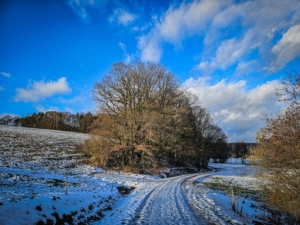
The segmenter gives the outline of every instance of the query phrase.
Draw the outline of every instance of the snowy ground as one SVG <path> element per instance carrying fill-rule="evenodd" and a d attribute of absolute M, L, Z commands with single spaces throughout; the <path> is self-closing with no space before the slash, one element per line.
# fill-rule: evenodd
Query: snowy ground
<path fill-rule="evenodd" d="M 120 173 L 111 171 L 107 172 L 99 168 L 89 166 L 82 162 L 85 158 L 82 153 L 76 149 L 84 144 L 84 140 L 88 138 L 88 135 L 76 133 L 37 129 L 23 128 L 0 126 L 0 224 L 6 225 L 13 224 L 35 224 L 40 221 L 47 222 L 47 220 L 57 221 L 64 218 L 65 222 L 72 215 L 73 224 L 84 224 L 100 219 L 107 210 L 111 210 L 117 200 L 121 197 L 116 187 L 123 185 L 128 186 L 137 186 L 143 181 L 158 179 L 142 175 Z M 66 186 L 68 187 L 66 195 Z"/>
<path fill-rule="evenodd" d="M 259 180 L 254 177 L 255 172 L 255 168 L 245 165 L 228 163 L 226 164 L 210 164 L 214 168 L 214 172 L 209 172 L 197 174 L 189 174 L 148 182 L 143 184 L 124 200 L 119 201 L 118 205 L 102 219 L 100 224 L 171 224 L 224 224 L 253 224 L 263 220 L 259 219 L 268 212 L 256 201 L 260 198 L 257 194 Z M 233 212 L 231 201 L 233 195 L 234 199 L 233 202 L 236 208 Z"/>
<path fill-rule="evenodd" d="M 253 224 L 253 221 L 262 221 L 258 218 L 262 218 L 268 215 L 267 209 L 262 208 L 263 198 L 259 193 L 261 185 L 264 181 L 259 179 L 255 176 L 258 172 L 256 168 L 248 165 L 244 165 L 235 160 L 228 160 L 228 163 L 222 164 L 209 163 L 211 167 L 217 170 L 217 172 L 211 172 L 203 179 L 198 179 L 199 185 L 202 189 L 203 194 L 213 206 L 218 208 L 222 211 L 230 218 L 234 220 L 239 224 Z M 235 207 L 235 211 L 231 208 L 233 203 Z"/>
<path fill-rule="evenodd" d="M 36 129 L 0 126 L 0 224 L 53 224 L 105 224 L 250 224 L 264 212 L 256 201 L 255 194 L 258 188 L 258 181 L 254 176 L 254 167 L 234 163 L 224 164 L 209 164 L 215 168 L 214 172 L 186 175 L 162 179 L 153 176 L 139 175 L 109 171 L 104 171 L 100 168 L 88 166 L 84 163 L 86 158 L 78 149 L 89 136 L 84 134 Z M 129 195 L 121 195 L 118 190 L 119 186 L 136 187 Z M 234 188 L 234 200 L 237 210 L 233 212 L 231 204 L 232 192 Z"/>

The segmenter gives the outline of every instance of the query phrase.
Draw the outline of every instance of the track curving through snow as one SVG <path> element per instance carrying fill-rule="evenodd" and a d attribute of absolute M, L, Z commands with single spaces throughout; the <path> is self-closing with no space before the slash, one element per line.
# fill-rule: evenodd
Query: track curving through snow
<path fill-rule="evenodd" d="M 204 218 L 203 212 L 199 212 L 192 198 L 189 194 L 193 185 L 194 180 L 205 175 L 201 174 L 190 174 L 181 176 L 169 178 L 147 183 L 138 188 L 123 201 L 112 213 L 107 215 L 101 220 L 100 224 L 127 224 L 131 225 L 136 224 L 179 224 L 183 225 L 187 224 L 191 225 L 204 224 L 209 224 Z"/>

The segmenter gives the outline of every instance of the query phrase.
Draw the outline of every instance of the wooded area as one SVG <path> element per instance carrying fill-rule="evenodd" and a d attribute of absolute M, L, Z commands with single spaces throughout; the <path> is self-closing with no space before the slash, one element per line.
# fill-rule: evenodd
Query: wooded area
<path fill-rule="evenodd" d="M 108 74 L 94 84 L 93 98 L 98 107 L 98 117 L 93 123 L 92 130 L 93 138 L 87 141 L 85 148 L 93 157 L 93 162 L 103 167 L 118 168 L 151 168 L 162 165 L 170 165 L 195 166 L 200 169 L 207 169 L 209 158 L 227 159 L 230 150 L 226 142 L 227 138 L 224 132 L 213 121 L 208 111 L 200 105 L 198 99 L 180 86 L 174 75 L 166 70 L 163 66 L 153 63 L 143 63 L 138 61 L 128 65 L 121 62 L 113 64 Z"/>
<path fill-rule="evenodd" d="M 45 112 L 40 112 L 31 114 L 24 117 L 13 117 L 9 115 L 3 116 L 5 117 L 0 118 L 0 125 L 27 127 L 35 128 L 48 129 L 67 131 L 71 131 L 78 132 L 87 133 L 90 131 L 90 127 L 95 117 L 89 112 L 85 114 L 81 113 L 73 114 L 69 112 L 64 112 L 49 111 Z"/>

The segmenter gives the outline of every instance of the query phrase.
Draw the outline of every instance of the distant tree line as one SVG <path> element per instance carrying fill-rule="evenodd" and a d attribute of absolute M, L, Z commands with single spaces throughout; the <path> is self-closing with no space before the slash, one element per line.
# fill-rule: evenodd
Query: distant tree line
<path fill-rule="evenodd" d="M 235 158 L 239 158 L 243 164 L 245 164 L 247 163 L 246 159 L 248 158 L 250 154 L 250 150 L 255 147 L 256 147 L 256 143 L 247 143 L 242 140 L 234 143 L 229 143 L 230 149 L 231 147 L 231 152 L 230 157 Z"/>
<path fill-rule="evenodd" d="M 23 117 L 13 117 L 9 115 L 3 116 L 5 117 L 0 118 L 0 125 L 27 127 L 34 128 L 49 129 L 65 131 L 69 131 L 87 133 L 90 131 L 90 127 L 93 122 L 95 118 L 90 112 L 86 113 L 79 113 L 73 114 L 69 112 L 64 112 L 48 111 L 44 113 L 44 112 L 33 113 Z"/>
<path fill-rule="evenodd" d="M 94 83 L 93 98 L 98 107 L 98 117 L 94 120 L 91 132 L 93 138 L 85 142 L 85 150 L 91 154 L 93 163 L 105 168 L 118 168 L 122 169 L 131 168 L 151 168 L 162 165 L 172 165 L 195 166 L 199 169 L 207 169 L 209 160 L 214 157 L 226 161 L 231 149 L 227 146 L 227 137 L 220 127 L 214 123 L 208 110 L 202 107 L 196 97 L 180 86 L 174 75 L 166 70 L 163 66 L 153 63 L 143 63 L 138 61 L 131 64 L 114 63 L 108 74 L 103 77 L 101 81 Z"/>

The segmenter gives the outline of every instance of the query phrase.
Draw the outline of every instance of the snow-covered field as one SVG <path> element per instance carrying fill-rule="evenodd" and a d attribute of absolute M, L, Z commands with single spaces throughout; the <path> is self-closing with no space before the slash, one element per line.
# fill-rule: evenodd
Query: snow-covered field
<path fill-rule="evenodd" d="M 0 224 L 156 224 L 250 224 L 265 212 L 253 198 L 259 188 L 258 184 L 260 181 L 254 177 L 255 169 L 249 166 L 236 163 L 220 164 L 210 164 L 215 170 L 211 172 L 162 179 L 154 176 L 140 175 L 110 171 L 105 171 L 100 168 L 89 166 L 85 163 L 87 159 L 79 149 L 89 135 L 76 133 L 15 127 L 0 126 Z M 117 189 L 121 187 L 136 187 L 129 195 L 121 195 Z M 231 202 L 233 186 L 234 188 L 234 202 L 237 209 L 235 213 L 232 209 Z"/>
<path fill-rule="evenodd" d="M 70 221 L 71 214 L 73 224 L 84 224 L 91 223 L 100 219 L 105 211 L 109 210 L 114 206 L 116 201 L 121 197 L 116 187 L 121 185 L 130 186 L 137 186 L 143 181 L 156 179 L 148 176 L 120 173 L 111 171 L 107 173 L 100 168 L 88 166 L 81 161 L 86 157 L 76 149 L 84 144 L 84 140 L 88 138 L 88 135 L 78 133 L 16 127 L 0 126 L 0 224 L 6 225 L 13 224 L 35 224 L 40 221 L 51 224 L 51 220 L 55 222 L 59 220 Z"/>
<path fill-rule="evenodd" d="M 261 221 L 261 218 L 265 218 L 268 214 L 267 210 L 262 207 L 263 199 L 259 193 L 261 185 L 264 181 L 257 178 L 256 175 L 258 171 L 255 167 L 241 164 L 239 161 L 229 159 L 227 164 L 218 164 L 210 163 L 210 166 L 218 171 L 214 173 L 209 173 L 209 175 L 203 179 L 197 180 L 205 187 L 209 187 L 209 189 L 204 188 L 206 197 L 216 206 L 221 208 L 221 211 L 225 212 L 229 217 L 238 221 L 238 224 L 253 224 L 253 221 Z M 232 208 L 232 203 L 235 207 L 235 213 Z"/>

